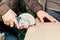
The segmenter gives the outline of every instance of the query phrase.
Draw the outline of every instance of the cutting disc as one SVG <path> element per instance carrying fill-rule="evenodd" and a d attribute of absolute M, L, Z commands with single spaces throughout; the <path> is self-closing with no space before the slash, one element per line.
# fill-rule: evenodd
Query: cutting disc
<path fill-rule="evenodd" d="M 34 25 L 35 24 L 35 20 L 34 16 L 29 13 L 23 13 L 19 15 L 20 18 L 25 20 L 29 21 L 29 23 L 30 25 Z"/>

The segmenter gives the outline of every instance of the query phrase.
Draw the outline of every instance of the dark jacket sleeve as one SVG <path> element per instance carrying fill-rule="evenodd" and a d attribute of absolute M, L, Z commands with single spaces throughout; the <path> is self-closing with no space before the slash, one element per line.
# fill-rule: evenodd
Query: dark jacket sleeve
<path fill-rule="evenodd" d="M 39 2 L 38 4 L 38 0 L 24 0 L 24 3 L 29 7 L 27 8 L 31 8 L 29 9 L 36 13 L 40 10 L 43 10 L 42 4 L 41 6 Z"/>
<path fill-rule="evenodd" d="M 10 9 L 7 5 L 3 0 L 0 0 L 0 19 L 2 16 L 3 15 Z"/>

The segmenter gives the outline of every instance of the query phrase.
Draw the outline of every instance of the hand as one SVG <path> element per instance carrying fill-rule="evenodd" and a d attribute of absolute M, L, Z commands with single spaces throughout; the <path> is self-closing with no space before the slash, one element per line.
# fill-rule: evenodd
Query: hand
<path fill-rule="evenodd" d="M 52 22 L 53 23 L 58 22 L 58 21 L 46 12 L 41 10 L 37 12 L 37 15 L 40 21 L 40 22 L 44 23 L 44 18 L 46 18 Z"/>
<path fill-rule="evenodd" d="M 39 23 L 41 23 L 38 17 L 37 16 L 35 20 L 37 25 L 38 22 Z"/>
<path fill-rule="evenodd" d="M 16 21 L 16 16 L 18 16 L 14 13 L 16 12 L 14 12 L 10 9 L 9 11 L 2 16 L 2 18 L 4 22 L 4 24 L 9 25 L 11 26 L 9 27 L 13 27 L 14 23 L 18 26 L 16 27 L 19 28 L 19 25 L 17 19 Z"/>

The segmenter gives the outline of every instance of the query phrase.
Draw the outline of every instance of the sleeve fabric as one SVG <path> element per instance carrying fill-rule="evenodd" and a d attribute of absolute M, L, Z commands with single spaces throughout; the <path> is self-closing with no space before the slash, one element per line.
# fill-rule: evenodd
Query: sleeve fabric
<path fill-rule="evenodd" d="M 27 8 L 31 8 L 29 9 L 36 13 L 40 10 L 43 10 L 42 4 L 41 6 L 39 2 L 38 4 L 38 0 L 24 0 L 24 3 L 29 7 Z"/>
<path fill-rule="evenodd" d="M 0 0 L 0 18 L 10 9 L 6 3 L 2 0 Z"/>

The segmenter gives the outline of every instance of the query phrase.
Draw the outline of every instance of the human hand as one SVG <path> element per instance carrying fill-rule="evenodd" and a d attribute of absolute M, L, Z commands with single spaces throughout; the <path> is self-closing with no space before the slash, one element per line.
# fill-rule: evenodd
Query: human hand
<path fill-rule="evenodd" d="M 11 26 L 9 27 L 13 27 L 15 22 L 16 25 L 18 29 L 19 28 L 19 24 L 17 20 L 16 21 L 16 16 L 18 16 L 14 13 L 16 12 L 14 12 L 10 9 L 9 11 L 2 16 L 2 18 L 4 22 L 4 24 L 9 25 Z"/>
<path fill-rule="evenodd" d="M 38 17 L 37 16 L 35 20 L 37 25 L 38 22 L 39 23 L 41 23 Z"/>
<path fill-rule="evenodd" d="M 44 18 L 46 18 L 52 22 L 53 23 L 58 22 L 55 18 L 48 14 L 47 12 L 41 10 L 37 12 L 37 17 L 39 18 L 38 21 L 39 19 L 41 23 L 44 23 Z"/>

